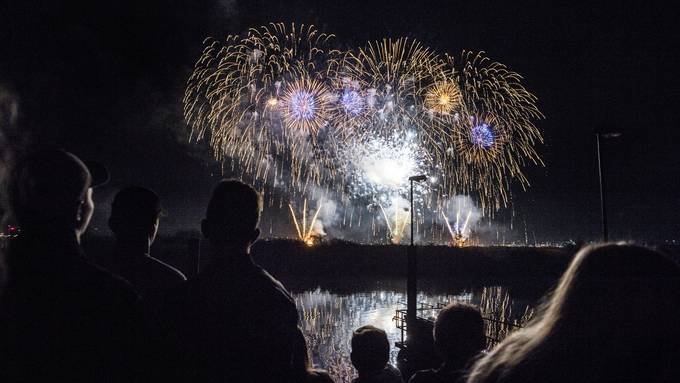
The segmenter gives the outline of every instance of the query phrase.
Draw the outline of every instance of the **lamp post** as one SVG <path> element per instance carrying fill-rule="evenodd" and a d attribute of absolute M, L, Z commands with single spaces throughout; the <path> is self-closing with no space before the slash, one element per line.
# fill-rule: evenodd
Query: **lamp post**
<path fill-rule="evenodd" d="M 407 327 L 407 337 L 411 343 L 415 338 L 415 332 L 417 317 L 417 265 L 416 250 L 414 242 L 414 205 L 413 190 L 414 182 L 419 182 L 424 181 L 428 178 L 424 175 L 409 176 L 410 186 L 410 216 L 411 232 L 410 245 L 407 252 Z"/>
<path fill-rule="evenodd" d="M 601 147 L 603 139 L 620 137 L 621 133 L 616 132 L 610 133 L 598 133 L 596 135 L 597 157 L 598 161 L 599 181 L 601 215 L 602 233 L 602 241 L 607 242 L 609 238 L 608 233 L 605 186 L 605 175 L 603 171 L 604 167 L 604 160 L 601 151 Z"/>

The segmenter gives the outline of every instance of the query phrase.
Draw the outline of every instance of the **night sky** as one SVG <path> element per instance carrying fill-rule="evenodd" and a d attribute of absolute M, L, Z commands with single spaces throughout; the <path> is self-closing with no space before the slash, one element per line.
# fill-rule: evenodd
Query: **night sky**
<path fill-rule="evenodd" d="M 59 145 L 86 159 L 101 160 L 110 170 L 113 180 L 96 194 L 100 208 L 93 225 L 105 233 L 106 206 L 119 186 L 141 184 L 157 191 L 165 203 L 165 231 L 196 228 L 213 184 L 221 177 L 219 164 L 213 162 L 205 146 L 188 143 L 181 102 L 184 85 L 207 36 L 219 38 L 270 22 L 310 23 L 336 36 L 340 47 L 357 47 L 369 40 L 405 36 L 418 39 L 442 53 L 459 54 L 463 49 L 484 52 L 524 76 L 524 85 L 539 97 L 539 107 L 547 118 L 538 122 L 546 143 L 538 148 L 547 166 L 526 168 L 531 187 L 525 193 L 519 187 L 513 190 L 514 224 L 526 221 L 526 228 L 537 241 L 598 238 L 600 221 L 595 132 L 621 132 L 622 136 L 604 143 L 611 238 L 659 242 L 680 239 L 680 158 L 677 151 L 680 123 L 678 60 L 680 41 L 677 13 L 649 2 L 620 2 L 616 5 L 591 3 L 555 5 L 547 1 L 377 1 L 149 1 L 121 1 L 107 2 L 7 1 L 0 4 L 0 91 L 13 93 L 20 102 L 19 127 L 32 147 Z M 497 214 L 497 224 L 509 225 L 513 209 L 506 209 Z"/>

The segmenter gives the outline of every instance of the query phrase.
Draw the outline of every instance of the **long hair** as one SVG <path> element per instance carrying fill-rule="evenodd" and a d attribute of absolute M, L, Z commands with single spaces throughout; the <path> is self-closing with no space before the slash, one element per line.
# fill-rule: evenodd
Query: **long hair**
<path fill-rule="evenodd" d="M 676 358 L 680 348 L 680 334 L 677 323 L 680 313 L 680 266 L 656 251 L 636 246 L 621 244 L 606 244 L 584 248 L 575 257 L 535 319 L 527 327 L 510 336 L 474 365 L 468 378 L 468 383 L 493 382 L 583 382 L 610 381 L 662 381 L 662 375 L 669 369 L 672 358 Z"/>

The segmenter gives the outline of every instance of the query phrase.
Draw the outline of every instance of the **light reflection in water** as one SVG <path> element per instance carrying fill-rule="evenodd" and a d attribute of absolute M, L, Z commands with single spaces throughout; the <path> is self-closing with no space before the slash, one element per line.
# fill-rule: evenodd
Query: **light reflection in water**
<path fill-rule="evenodd" d="M 395 364 L 398 351 L 394 346 L 395 342 L 401 340 L 401 335 L 395 325 L 393 318 L 397 309 L 405 308 L 406 297 L 404 293 L 391 291 L 376 291 L 364 293 L 336 294 L 318 289 L 315 290 L 293 294 L 301 317 L 301 325 L 307 339 L 309 350 L 315 366 L 326 369 L 337 382 L 350 382 L 356 375 L 349 359 L 351 332 L 361 326 L 370 324 L 385 330 L 392 345 L 390 362 Z M 526 320 L 522 314 L 526 314 L 526 309 L 519 310 L 519 317 L 513 314 L 513 304 L 504 288 L 498 287 L 489 287 L 474 291 L 470 291 L 455 295 L 434 295 L 418 294 L 418 302 L 432 305 L 445 304 L 454 301 L 460 301 L 479 305 L 484 316 L 505 320 Z M 436 316 L 436 310 L 428 312 L 420 312 L 421 316 L 430 317 Z"/>

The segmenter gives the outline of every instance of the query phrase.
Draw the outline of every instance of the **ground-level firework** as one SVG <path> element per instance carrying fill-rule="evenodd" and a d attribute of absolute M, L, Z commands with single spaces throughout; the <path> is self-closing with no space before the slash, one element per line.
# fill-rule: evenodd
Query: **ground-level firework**
<path fill-rule="evenodd" d="M 390 212 L 388 213 L 383 205 L 378 203 L 379 208 L 382 213 L 389 232 L 389 238 L 392 244 L 397 244 L 401 243 L 404 233 L 405 228 L 410 224 L 411 213 L 409 208 L 403 204 L 400 206 L 399 197 L 393 200 L 392 204 L 389 208 Z"/>
<path fill-rule="evenodd" d="M 535 148 L 543 140 L 534 122 L 543 117 L 536 105 L 536 97 L 522 86 L 520 75 L 480 53 L 463 52 L 459 58 L 439 53 L 418 41 L 403 38 L 375 41 L 358 48 L 342 51 L 334 48 L 334 35 L 321 33 L 311 26 L 271 24 L 250 30 L 242 36 L 230 36 L 222 41 L 209 39 L 187 84 L 184 100 L 184 111 L 193 138 L 209 142 L 215 157 L 229 170 L 254 182 L 270 194 L 280 194 L 290 201 L 299 201 L 312 190 L 350 210 L 349 228 L 353 219 L 376 215 L 368 206 L 387 206 L 386 199 L 408 198 L 408 176 L 426 174 L 429 181 L 416 184 L 415 197 L 418 207 L 414 212 L 415 232 L 439 221 L 438 213 L 451 195 L 471 195 L 487 217 L 510 203 L 509 188 L 515 181 L 523 187 L 529 186 L 523 170 L 529 164 L 543 165 Z M 399 219 L 380 219 L 392 237 L 400 240 L 405 227 Z M 306 227 L 296 232 L 303 241 L 306 237 Z"/>
<path fill-rule="evenodd" d="M 452 227 L 447 216 L 442 212 L 442 216 L 451 238 L 450 245 L 457 247 L 461 247 L 466 245 L 468 241 L 469 235 L 467 231 L 467 227 L 471 216 L 471 211 L 468 211 L 462 226 L 460 226 L 460 218 L 461 218 L 459 213 L 456 214 L 456 218 L 455 225 Z"/>
<path fill-rule="evenodd" d="M 320 238 L 319 233 L 315 229 L 316 220 L 322 207 L 320 203 L 310 220 L 308 226 L 307 215 L 307 199 L 304 199 L 301 218 L 299 220 L 291 203 L 289 206 L 290 212 L 298 237 L 298 239 L 308 246 L 312 246 L 318 242 Z"/>

